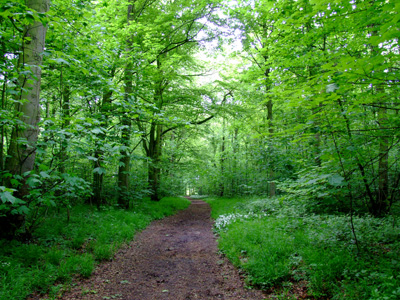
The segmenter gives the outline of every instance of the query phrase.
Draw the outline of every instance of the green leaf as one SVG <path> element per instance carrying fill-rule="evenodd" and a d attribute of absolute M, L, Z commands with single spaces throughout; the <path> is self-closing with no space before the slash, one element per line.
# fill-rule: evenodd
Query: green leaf
<path fill-rule="evenodd" d="M 334 174 L 330 177 L 329 177 L 328 181 L 330 185 L 337 187 L 344 185 L 344 178 L 341 176 L 337 174 Z"/>
<path fill-rule="evenodd" d="M 21 184 L 20 181 L 17 180 L 13 178 L 13 179 L 10 180 L 10 182 L 12 185 L 12 186 L 16 187 Z"/>
<path fill-rule="evenodd" d="M 42 182 L 38 179 L 34 177 L 29 177 L 26 182 L 27 185 L 32 188 L 36 187 L 40 184 L 42 184 Z"/>
<path fill-rule="evenodd" d="M 98 161 L 98 158 L 91 156 L 87 156 L 88 159 L 94 161 Z"/>
<path fill-rule="evenodd" d="M 41 173 L 40 171 L 40 176 L 44 178 L 50 178 L 51 176 L 47 173 L 43 171 Z"/>
<path fill-rule="evenodd" d="M 100 128 L 95 128 L 90 131 L 95 134 L 99 134 L 103 133 L 103 130 Z"/>
<path fill-rule="evenodd" d="M 8 191 L 3 191 L 5 192 L 0 192 L 0 198 L 2 199 L 3 203 L 9 202 L 9 203 L 13 204 L 18 203 L 18 201 L 19 199 L 15 197 Z"/>
<path fill-rule="evenodd" d="M 101 174 L 105 174 L 106 172 L 106 170 L 105 169 L 101 167 L 96 167 L 98 168 L 93 169 L 93 173 L 97 173 L 101 175 Z"/>
<path fill-rule="evenodd" d="M 56 58 L 58 59 L 53 59 L 53 61 L 61 64 L 64 63 L 68 65 L 70 65 L 68 64 L 70 63 L 65 60 L 61 58 Z"/>
<path fill-rule="evenodd" d="M 28 214 L 30 210 L 27 206 L 23 205 L 21 206 L 17 209 L 17 210 L 19 214 Z"/>

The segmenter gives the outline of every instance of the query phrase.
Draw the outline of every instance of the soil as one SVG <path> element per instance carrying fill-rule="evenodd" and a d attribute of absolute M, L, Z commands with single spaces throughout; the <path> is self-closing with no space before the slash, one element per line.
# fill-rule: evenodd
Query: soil
<path fill-rule="evenodd" d="M 67 293 L 63 295 L 62 300 L 83 299 L 87 300 L 96 299 L 155 300 L 173 299 L 178 300 L 201 299 L 245 299 L 260 300 L 265 298 L 262 292 L 257 290 L 250 290 L 246 288 L 238 272 L 225 258 L 218 254 L 216 239 L 212 231 L 213 222 L 210 217 L 210 206 L 203 201 L 190 199 L 192 204 L 185 210 L 179 212 L 175 215 L 154 222 L 146 229 L 137 235 L 133 242 L 119 251 L 113 260 L 99 265 L 89 279 L 80 281 Z"/>

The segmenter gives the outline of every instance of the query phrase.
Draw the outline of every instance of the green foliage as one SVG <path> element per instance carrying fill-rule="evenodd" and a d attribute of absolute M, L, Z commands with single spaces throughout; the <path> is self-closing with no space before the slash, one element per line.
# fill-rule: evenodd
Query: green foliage
<path fill-rule="evenodd" d="M 318 299 L 330 298 L 335 299 L 387 299 L 397 299 L 399 291 L 400 278 L 397 274 L 399 263 L 398 258 L 400 249 L 399 238 L 400 228 L 393 217 L 377 218 L 366 215 L 362 216 L 353 216 L 353 223 L 357 237 L 358 249 L 350 224 L 350 216 L 343 214 L 323 214 L 319 215 L 311 213 L 304 203 L 283 198 L 233 198 L 231 204 L 228 198 L 211 198 L 207 200 L 213 208 L 213 216 L 216 220 L 216 229 L 220 236 L 219 247 L 234 264 L 246 271 L 249 280 L 252 284 L 264 287 L 278 287 L 285 284 L 289 280 L 296 281 L 305 280 L 308 284 L 308 293 Z"/>
<path fill-rule="evenodd" d="M 270 287 L 289 278 L 291 269 L 290 260 L 291 256 L 295 251 L 295 246 L 298 246 L 299 241 L 294 241 L 294 238 L 282 230 L 282 219 L 277 222 L 264 222 L 261 220 L 249 220 L 244 222 L 242 220 L 227 227 L 227 231 L 221 234 L 219 241 L 219 246 L 234 264 L 246 270 L 249 274 L 248 280 L 253 284 L 266 288 Z"/>
<path fill-rule="evenodd" d="M 400 180 L 399 141 L 399 52 L 398 48 L 399 6 L 395 1 L 290 1 L 254 0 L 250 6 L 245 0 L 232 3 L 218 1 L 136 1 L 131 8 L 129 2 L 71 1 L 53 0 L 46 15 L 29 9 L 23 0 L 0 4 L 0 73 L 1 83 L 0 132 L 0 222 L 8 237 L 35 238 L 50 248 L 35 252 L 34 243 L 25 249 L 32 268 L 45 257 L 43 266 L 34 270 L 49 275 L 46 280 L 71 279 L 73 273 L 89 274 L 94 260 L 110 259 L 120 244 L 128 240 L 152 219 L 160 218 L 188 204 L 169 198 L 157 203 L 142 199 L 149 196 L 156 200 L 164 196 L 188 193 L 227 196 L 282 195 L 286 198 L 211 199 L 216 226 L 227 248 L 239 245 L 245 253 L 235 263 L 245 266 L 259 285 L 268 286 L 287 279 L 293 267 L 299 277 L 308 279 L 313 294 L 320 297 L 338 292 L 356 298 L 395 298 L 397 279 L 387 258 L 398 250 L 396 221 L 389 222 L 389 215 L 397 216 Z M 40 102 L 42 120 L 36 128 L 25 125 L 23 113 L 17 109 L 26 90 L 22 89 L 20 80 L 31 75 L 34 69 L 21 63 L 22 42 L 29 43 L 23 28 L 37 21 L 48 27 L 43 55 Z M 19 166 L 7 171 L 7 160 L 24 161 L 10 145 L 10 138 L 16 131 L 31 130 L 39 132 L 38 141 L 29 146 L 26 138 L 18 138 L 18 147 L 34 149 L 36 158 L 27 171 Z M 365 262 L 369 253 L 379 253 L 377 265 L 384 271 L 375 271 Z M 24 272 L 20 253 L 16 249 L 11 273 Z M 96 204 L 100 211 L 76 212 L 83 203 Z M 90 253 L 82 262 L 86 271 L 79 269 L 76 252 Z M 49 226 L 54 211 L 62 212 L 64 220 Z M 362 252 L 355 267 L 350 260 L 357 251 Z M 23 281 L 14 283 L 22 290 L 31 286 Z M 116 207 L 136 211 L 128 217 Z M 357 239 L 351 229 L 348 213 L 352 215 Z M 245 232 L 250 227 L 244 241 L 239 240 L 240 229 Z M 281 238 L 265 232 L 264 228 L 281 233 Z M 86 221 L 91 229 L 76 219 L 75 214 Z M 304 248 L 304 253 L 292 253 L 296 247 Z M 365 211 L 383 219 L 365 217 Z M 325 251 L 311 253 L 313 245 Z M 38 275 L 36 286 L 46 285 Z M 204 79 L 211 69 L 217 74 Z M 218 5 L 227 13 L 219 14 Z M 117 229 L 119 235 L 107 235 Z M 272 248 L 261 248 L 267 242 Z M 378 286 L 367 284 L 373 280 Z"/>
<path fill-rule="evenodd" d="M 65 209 L 56 210 L 52 209 L 47 212 L 48 216 L 35 232 L 32 241 L 28 243 L 14 241 L 0 240 L 0 299 L 26 299 L 26 296 L 35 291 L 47 293 L 50 289 L 54 289 L 53 293 L 60 293 L 59 289 L 51 286 L 55 283 L 66 283 L 76 276 L 89 277 L 94 269 L 97 261 L 110 260 L 121 245 L 132 240 L 136 232 L 145 228 L 152 220 L 164 217 L 188 206 L 190 202 L 183 198 L 170 197 L 162 199 L 159 203 L 148 200 L 143 200 L 138 203 L 133 210 L 129 211 L 103 206 L 99 211 L 90 206 L 74 206 L 70 212 L 70 221 L 67 220 Z"/>
<path fill-rule="evenodd" d="M 0 186 L 0 197 L 1 201 L 0 206 L 0 217 L 6 216 L 7 214 L 11 214 L 15 215 L 19 214 L 23 215 L 28 214 L 29 210 L 26 205 L 26 202 L 14 196 L 13 197 L 13 193 L 17 191 L 15 189 L 7 188 L 4 186 Z"/>

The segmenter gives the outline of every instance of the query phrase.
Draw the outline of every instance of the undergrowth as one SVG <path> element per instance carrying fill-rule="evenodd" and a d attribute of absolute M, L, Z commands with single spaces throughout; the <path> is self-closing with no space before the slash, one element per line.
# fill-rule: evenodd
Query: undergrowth
<path fill-rule="evenodd" d="M 90 276 L 97 262 L 112 259 L 117 249 L 123 244 L 132 240 L 136 232 L 143 229 L 154 219 L 159 219 L 172 214 L 178 210 L 186 208 L 191 202 L 183 198 L 169 197 L 163 199 L 159 202 L 154 202 L 147 200 L 142 200 L 135 203 L 135 207 L 130 211 L 123 210 L 111 207 L 103 207 L 99 210 L 89 206 L 82 206 L 74 207 L 71 212 L 71 218 L 67 222 L 67 214 L 64 210 L 50 212 L 46 220 L 36 231 L 33 238 L 28 242 L 0 240 L 0 300 L 24 299 L 33 292 L 48 293 L 54 298 L 59 294 L 65 284 L 71 281 L 72 277 L 79 276 L 86 278 Z"/>
<path fill-rule="evenodd" d="M 283 287 L 296 282 L 304 281 L 308 282 L 308 294 L 317 299 L 400 299 L 400 228 L 393 216 L 382 218 L 376 218 L 366 215 L 354 217 L 354 224 L 358 245 L 352 231 L 348 215 L 310 214 L 302 204 L 280 198 L 267 199 L 247 198 L 209 198 L 205 200 L 212 205 L 212 215 L 216 220 L 215 229 L 219 235 L 219 247 L 234 264 L 246 272 L 250 283 L 261 288 Z"/>

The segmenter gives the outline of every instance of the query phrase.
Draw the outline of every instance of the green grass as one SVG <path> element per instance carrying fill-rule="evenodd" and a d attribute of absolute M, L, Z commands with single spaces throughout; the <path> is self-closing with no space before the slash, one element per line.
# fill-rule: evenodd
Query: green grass
<path fill-rule="evenodd" d="M 212 209 L 211 216 L 212 218 L 216 219 L 221 215 L 225 215 L 230 213 L 234 213 L 242 211 L 239 204 L 242 204 L 247 202 L 247 201 L 252 198 L 237 198 L 213 197 L 210 197 L 203 199 L 204 200 L 211 205 Z"/>
<path fill-rule="evenodd" d="M 65 211 L 50 213 L 46 220 L 37 230 L 32 240 L 28 243 L 13 241 L 0 240 L 0 300 L 19 299 L 24 299 L 33 292 L 50 293 L 51 298 L 60 294 L 64 284 L 69 282 L 73 277 L 78 276 L 85 278 L 89 277 L 94 269 L 97 262 L 112 259 L 116 251 L 122 244 L 130 242 L 137 231 L 144 229 L 152 220 L 159 219 L 172 214 L 178 210 L 186 208 L 191 202 L 183 198 L 170 197 L 162 199 L 159 203 L 147 200 L 138 201 L 132 211 L 127 211 L 110 207 L 104 207 L 99 211 L 91 206 L 84 206 L 74 207 L 71 212 L 71 218 L 68 223 Z"/>
<path fill-rule="evenodd" d="M 354 225 L 356 229 L 360 252 L 358 252 L 347 215 L 325 215 L 307 214 L 306 209 L 297 203 L 289 202 L 282 198 L 267 199 L 245 198 L 210 198 L 205 200 L 212 206 L 212 215 L 216 220 L 216 230 L 219 235 L 219 247 L 234 264 L 245 271 L 251 284 L 264 288 L 274 287 L 283 290 L 289 284 L 300 280 L 308 282 L 308 292 L 317 299 L 400 299 L 400 229 L 391 216 L 379 219 L 368 216 L 354 217 Z"/>

